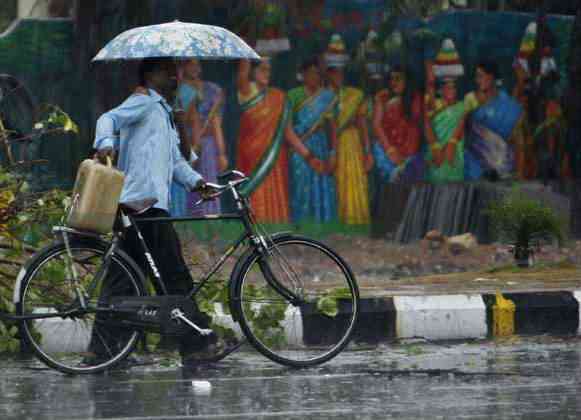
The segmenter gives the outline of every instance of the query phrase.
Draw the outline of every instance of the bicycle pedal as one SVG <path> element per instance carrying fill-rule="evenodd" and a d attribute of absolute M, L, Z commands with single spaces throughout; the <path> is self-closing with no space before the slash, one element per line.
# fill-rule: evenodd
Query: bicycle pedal
<path fill-rule="evenodd" d="M 195 324 L 195 323 L 188 319 L 185 315 L 180 309 L 176 308 L 171 311 L 171 315 L 172 319 L 176 320 L 180 320 L 188 325 L 198 332 L 200 334 L 204 336 L 207 336 L 213 333 L 213 329 L 205 329 L 201 328 Z"/>

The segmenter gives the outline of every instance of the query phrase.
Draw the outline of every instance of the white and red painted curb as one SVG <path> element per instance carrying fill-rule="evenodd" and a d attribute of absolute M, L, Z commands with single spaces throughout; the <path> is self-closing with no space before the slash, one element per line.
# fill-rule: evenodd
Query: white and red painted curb
<path fill-rule="evenodd" d="M 354 334 L 354 342 L 378 343 L 395 339 L 422 338 L 429 340 L 449 340 L 478 339 L 492 336 L 492 309 L 496 296 L 488 294 L 463 294 L 459 295 L 403 296 L 384 298 L 361 298 L 361 310 L 358 324 Z M 515 303 L 514 326 L 515 335 L 553 334 L 558 335 L 581 335 L 581 291 L 563 292 L 508 293 L 503 296 Z M 68 343 L 68 350 L 87 347 L 90 336 L 89 331 L 83 331 L 70 320 L 49 319 L 38 323 L 37 327 L 45 339 L 44 347 L 48 350 L 63 351 L 63 343 Z M 310 321 L 297 310 L 293 309 L 286 312 L 283 327 L 293 345 L 309 344 L 310 338 L 329 333 L 321 323 Z M 233 329 L 237 335 L 242 336 L 240 328 L 217 304 L 214 322 Z"/>

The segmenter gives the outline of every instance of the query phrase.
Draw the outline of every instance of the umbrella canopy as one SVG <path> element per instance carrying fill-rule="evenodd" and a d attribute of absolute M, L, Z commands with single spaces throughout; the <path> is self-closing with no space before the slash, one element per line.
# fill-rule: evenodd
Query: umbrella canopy
<path fill-rule="evenodd" d="M 158 58 L 165 57 L 207 59 L 246 59 L 257 60 L 261 57 L 237 35 L 221 27 L 176 21 L 169 23 L 133 28 L 120 34 L 107 44 L 96 56 L 92 61 L 141 60 L 145 58 Z"/>

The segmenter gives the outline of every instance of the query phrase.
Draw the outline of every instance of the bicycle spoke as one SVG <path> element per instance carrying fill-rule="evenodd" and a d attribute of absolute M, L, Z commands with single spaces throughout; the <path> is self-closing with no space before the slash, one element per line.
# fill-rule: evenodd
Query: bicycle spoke
<path fill-rule="evenodd" d="M 21 314 L 50 313 L 69 313 L 81 308 L 76 289 L 83 293 L 87 310 L 80 310 L 69 316 L 27 321 L 23 323 L 26 338 L 37 355 L 45 362 L 51 366 L 66 372 L 82 373 L 102 370 L 115 361 L 119 360 L 131 350 L 136 342 L 138 335 L 135 331 L 105 322 L 107 315 L 95 312 L 101 302 L 109 296 L 118 295 L 136 296 L 141 294 L 140 286 L 133 275 L 114 258 L 113 266 L 116 276 L 105 280 L 94 277 L 100 266 L 90 261 L 102 261 L 103 250 L 77 248 L 70 246 L 74 257 L 70 259 L 78 274 L 78 281 L 69 281 L 66 277 L 67 254 L 64 245 L 57 245 L 54 252 L 37 263 L 30 269 L 25 281 L 26 285 L 23 292 Z"/>
<path fill-rule="evenodd" d="M 242 327 L 259 351 L 277 362 L 294 366 L 306 366 L 323 362 L 335 356 L 347 343 L 355 324 L 358 308 L 358 296 L 355 282 L 345 265 L 337 256 L 322 245 L 306 239 L 294 240 L 288 237 L 274 242 L 269 258 L 273 279 L 301 298 L 298 302 L 288 300 L 278 292 L 262 274 L 261 270 L 255 268 L 262 257 L 258 256 L 248 264 L 248 269 L 243 275 L 239 305 L 242 315 Z"/>

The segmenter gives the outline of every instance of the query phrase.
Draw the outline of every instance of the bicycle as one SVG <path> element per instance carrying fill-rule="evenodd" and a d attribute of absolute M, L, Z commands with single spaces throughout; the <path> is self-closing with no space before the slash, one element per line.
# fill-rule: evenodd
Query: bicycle
<path fill-rule="evenodd" d="M 58 240 L 38 252 L 23 266 L 16 281 L 14 296 L 16 315 L 13 319 L 20 321 L 21 335 L 37 357 L 48 366 L 69 374 L 94 373 L 113 367 L 131 353 L 144 332 L 155 331 L 166 335 L 209 334 L 209 330 L 200 328 L 196 323 L 192 300 L 236 251 L 244 246 L 245 250 L 235 263 L 228 282 L 228 305 L 230 314 L 252 346 L 269 359 L 290 367 L 309 367 L 328 361 L 341 352 L 350 341 L 360 310 L 358 286 L 350 267 L 337 253 L 323 243 L 289 233 L 269 234 L 255 221 L 248 198 L 237 190 L 249 179 L 239 171 L 231 171 L 221 176 L 229 181 L 223 184 L 208 184 L 212 192 L 200 201 L 216 199 L 228 192 L 234 200 L 236 213 L 184 218 L 134 218 L 126 208 L 120 206 L 117 223 L 110 238 L 61 226 L 52 228 Z M 129 229 L 135 229 L 156 284 L 166 294 L 165 284 L 138 228 L 141 223 L 164 223 L 176 221 L 204 221 L 208 220 L 237 220 L 245 228 L 243 233 L 184 296 L 148 295 L 144 273 L 120 247 L 120 241 Z M 102 351 L 98 359 L 93 355 L 96 341 Z M 59 338 L 56 333 L 66 330 L 70 338 Z M 115 273 L 124 280 L 113 282 L 111 273 Z"/>

